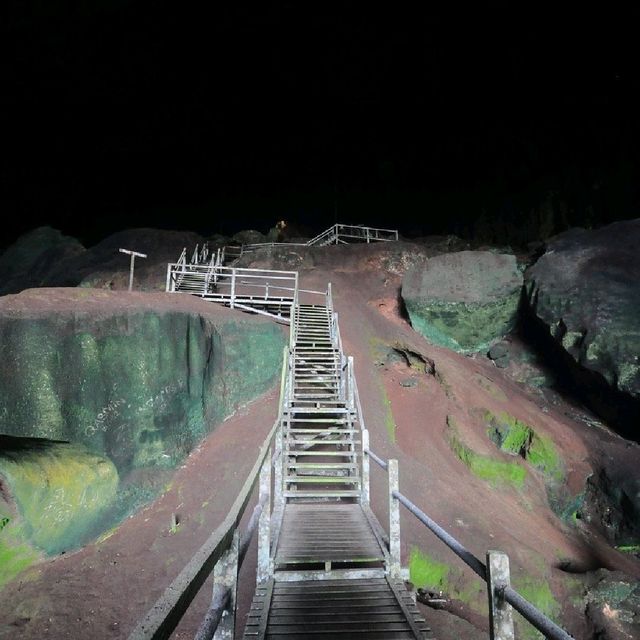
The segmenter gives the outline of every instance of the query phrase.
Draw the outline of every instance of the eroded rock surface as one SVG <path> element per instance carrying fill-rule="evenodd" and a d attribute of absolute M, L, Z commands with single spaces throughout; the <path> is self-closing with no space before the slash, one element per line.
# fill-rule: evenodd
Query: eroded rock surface
<path fill-rule="evenodd" d="M 565 354 L 575 386 L 589 395 L 597 410 L 613 421 L 624 423 L 640 413 L 640 261 L 637 256 L 640 243 L 640 219 L 616 223 L 594 231 L 575 229 L 559 235 L 548 242 L 546 252 L 525 274 L 526 290 L 529 308 L 558 348 Z M 602 395 L 607 389 L 620 395 L 607 398 Z"/>

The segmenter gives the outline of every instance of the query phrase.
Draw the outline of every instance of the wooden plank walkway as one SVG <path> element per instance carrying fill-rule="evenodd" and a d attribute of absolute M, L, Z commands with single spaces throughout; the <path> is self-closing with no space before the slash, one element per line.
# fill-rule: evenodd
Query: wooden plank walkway
<path fill-rule="evenodd" d="M 360 431 L 352 396 L 346 392 L 345 358 L 334 330 L 330 309 L 319 305 L 296 305 L 292 315 L 295 340 L 291 350 L 289 377 L 285 383 L 289 394 L 282 413 L 282 495 L 284 503 L 281 522 L 275 526 L 270 546 L 271 569 L 269 578 L 257 586 L 244 634 L 244 639 L 322 640 L 330 638 L 388 639 L 431 638 L 430 631 L 403 582 L 390 578 L 388 548 L 373 528 L 371 511 L 362 502 L 361 462 L 359 453 Z"/>
<path fill-rule="evenodd" d="M 276 569 L 302 564 L 312 565 L 319 564 L 330 569 L 335 566 L 372 564 L 378 566 L 384 561 L 385 555 L 359 504 L 318 503 L 304 504 L 288 504 L 285 510 L 275 558 Z"/>
<path fill-rule="evenodd" d="M 431 638 L 430 630 L 403 584 L 383 578 L 371 579 L 288 582 L 270 582 L 257 590 L 252 604 L 244 634 L 244 640 L 263 638 L 271 640 L 301 640 L 308 638 L 319 640 L 338 638 L 346 640 L 351 638 L 397 640 Z"/>

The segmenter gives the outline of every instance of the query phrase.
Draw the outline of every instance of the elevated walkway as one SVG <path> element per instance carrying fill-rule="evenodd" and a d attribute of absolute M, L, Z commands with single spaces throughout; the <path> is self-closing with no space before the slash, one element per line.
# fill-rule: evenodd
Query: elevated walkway
<path fill-rule="evenodd" d="M 514 639 L 512 608 L 551 640 L 571 640 L 571 636 L 510 587 L 509 558 L 500 551 L 486 551 L 486 564 L 400 492 L 398 461 L 379 458 L 370 448 L 351 357 L 345 356 L 329 284 L 322 304 L 299 304 L 296 272 L 272 272 L 293 274 L 294 293 L 285 318 L 291 325 L 289 347 L 284 351 L 279 416 L 258 453 L 257 460 L 224 520 L 160 596 L 130 635 L 130 640 L 163 640 L 169 638 L 207 578 L 213 574 L 213 589 L 210 607 L 194 640 L 235 638 L 237 575 L 254 533 L 258 532 L 257 584 L 243 635 L 244 639 L 385 639 L 432 638 L 431 632 L 403 581 L 409 576 L 400 561 L 400 506 L 404 507 L 487 584 L 491 638 Z M 387 472 L 389 516 L 387 534 L 370 509 L 370 462 Z M 257 485 L 259 500 L 243 532 L 240 523 Z M 218 301 L 234 306 L 234 296 Z M 231 289 L 239 285 L 237 271 Z M 213 270 L 212 278 L 226 277 Z"/>
<path fill-rule="evenodd" d="M 291 341 L 281 416 L 280 469 L 281 484 L 274 487 L 275 497 L 269 541 L 262 546 L 263 565 L 268 570 L 260 575 L 244 634 L 245 639 L 284 638 L 428 638 L 429 629 L 402 581 L 399 564 L 394 562 L 381 535 L 382 528 L 369 508 L 367 493 L 363 491 L 361 429 L 355 404 L 352 371 L 342 349 L 337 318 L 326 305 L 296 305 L 292 316 Z"/>
<path fill-rule="evenodd" d="M 290 243 L 263 243 L 238 246 L 225 246 L 211 253 L 206 242 L 202 247 L 196 246 L 189 259 L 185 248 L 176 262 L 168 264 L 165 291 L 172 293 L 187 293 L 234 308 L 269 316 L 284 323 L 290 323 L 292 311 L 298 300 L 298 274 L 294 271 L 237 268 L 231 265 L 245 253 L 272 246 L 297 246 Z M 356 225 L 336 224 L 301 246 L 325 246 L 331 244 L 345 244 L 349 242 L 376 242 L 398 240 L 397 230 L 381 229 Z"/>

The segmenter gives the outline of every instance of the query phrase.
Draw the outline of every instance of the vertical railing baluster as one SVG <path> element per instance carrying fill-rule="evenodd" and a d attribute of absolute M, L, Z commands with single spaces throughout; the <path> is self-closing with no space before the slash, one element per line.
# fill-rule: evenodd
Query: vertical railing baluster
<path fill-rule="evenodd" d="M 504 598 L 504 591 L 510 584 L 509 557 L 502 552 L 489 550 L 486 555 L 486 572 L 489 607 L 490 629 L 490 640 L 514 640 L 514 632 L 512 608 Z"/>
<path fill-rule="evenodd" d="M 368 452 L 370 444 L 369 439 L 369 431 L 365 429 L 361 431 L 362 449 L 362 474 L 361 503 L 368 506 L 370 503 L 370 461 Z"/>
<path fill-rule="evenodd" d="M 353 412 L 355 399 L 354 398 L 354 360 L 353 356 L 348 356 L 347 363 L 348 361 L 348 375 L 349 381 L 347 389 L 348 393 L 348 408 Z"/>
<path fill-rule="evenodd" d="M 235 295 L 236 283 L 236 269 L 232 267 L 231 293 L 230 300 L 230 308 L 234 308 Z"/>
<path fill-rule="evenodd" d="M 401 578 L 401 555 L 400 532 L 400 512 L 398 499 L 395 497 L 394 492 L 399 492 L 399 482 L 398 461 L 395 459 L 389 459 L 388 464 L 389 498 L 389 565 L 388 570 L 390 577 L 398 579 Z"/>
<path fill-rule="evenodd" d="M 228 591 L 229 597 L 221 618 L 213 636 L 213 640 L 233 640 L 235 633 L 236 601 L 237 589 L 238 567 L 239 535 L 237 529 L 233 536 L 233 541 L 230 547 L 218 562 L 214 568 L 214 580 L 213 595 L 215 600 L 217 594 L 221 591 Z"/>
<path fill-rule="evenodd" d="M 258 585 L 269 581 L 271 565 L 270 550 L 271 537 L 270 533 L 271 511 L 271 470 L 272 464 L 271 460 L 272 452 L 272 446 L 268 451 L 260 472 L 259 487 L 259 502 L 263 505 L 258 526 L 258 550 L 257 573 L 256 580 Z"/>

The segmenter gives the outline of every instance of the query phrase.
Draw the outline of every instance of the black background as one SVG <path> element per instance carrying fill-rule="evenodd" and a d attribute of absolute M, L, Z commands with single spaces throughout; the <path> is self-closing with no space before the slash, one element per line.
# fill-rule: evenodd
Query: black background
<path fill-rule="evenodd" d="M 338 3 L 171 3 L 118 0 L 11 2 L 2 8 L 2 62 L 0 204 L 6 224 L 3 245 L 28 228 L 48 223 L 91 244 L 108 232 L 126 227 L 149 226 L 229 233 L 249 226 L 265 231 L 281 217 L 319 230 L 335 221 L 398 227 L 406 233 L 472 232 L 479 214 L 499 220 L 526 215 L 551 192 L 568 203 L 568 222 L 596 224 L 638 215 L 638 10 L 607 4 L 589 10 L 585 4 L 559 10 L 538 3 L 441 8 L 417 11 L 415 5 Z"/>

